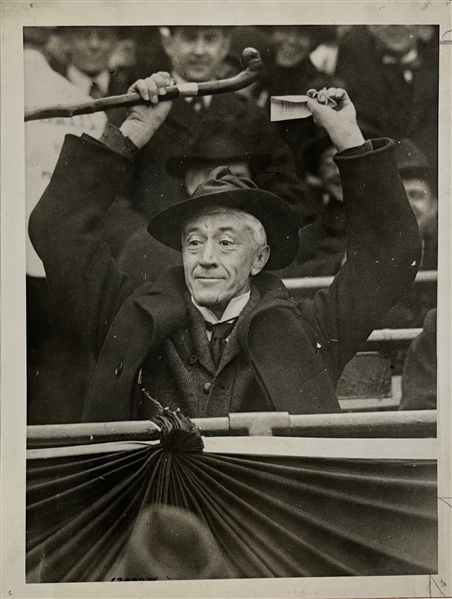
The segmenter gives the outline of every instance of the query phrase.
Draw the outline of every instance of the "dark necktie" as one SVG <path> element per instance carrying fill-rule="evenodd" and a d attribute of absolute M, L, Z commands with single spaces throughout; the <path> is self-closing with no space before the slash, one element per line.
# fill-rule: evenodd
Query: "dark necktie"
<path fill-rule="evenodd" d="M 227 342 L 226 339 L 231 333 L 235 325 L 237 318 L 232 319 L 221 323 L 213 324 L 205 321 L 206 330 L 213 332 L 209 343 L 209 346 L 214 364 L 218 369 L 225 346 Z"/>

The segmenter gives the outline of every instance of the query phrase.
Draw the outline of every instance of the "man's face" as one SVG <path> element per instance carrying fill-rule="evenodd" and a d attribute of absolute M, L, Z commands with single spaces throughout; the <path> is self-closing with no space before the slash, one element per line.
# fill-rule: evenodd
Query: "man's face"
<path fill-rule="evenodd" d="M 300 29 L 296 27 L 286 26 L 288 27 L 275 27 L 272 38 L 275 46 L 275 61 L 278 66 L 289 68 L 295 66 L 307 57 L 314 48 L 314 44 L 308 31 L 304 29 Z"/>
<path fill-rule="evenodd" d="M 400 25 L 380 25 L 376 26 L 368 26 L 371 32 L 383 48 L 389 53 L 398 56 L 402 56 L 406 54 L 411 50 L 416 47 L 417 41 L 414 28 L 410 26 Z"/>
<path fill-rule="evenodd" d="M 68 45 L 72 64 L 82 72 L 90 76 L 95 76 L 104 70 L 108 68 L 109 60 L 117 42 L 116 34 L 114 29 L 110 27 L 78 27 L 71 30 L 68 35 Z"/>
<path fill-rule="evenodd" d="M 257 249 L 251 229 L 241 221 L 239 216 L 227 212 L 220 209 L 194 218 L 188 221 L 182 233 L 182 253 L 186 284 L 195 301 L 200 305 L 210 308 L 218 317 L 222 315 L 230 300 L 247 292 L 250 287 L 250 277 L 259 273 L 265 265 L 269 255 L 268 245 Z"/>
<path fill-rule="evenodd" d="M 195 27 L 177 27 L 168 37 L 163 39 L 164 48 L 171 60 L 173 70 L 184 79 L 191 82 L 201 82 L 214 79 L 220 74 L 223 61 L 229 51 L 229 38 L 220 27 L 199 28 Z"/>
<path fill-rule="evenodd" d="M 437 201 L 432 193 L 429 185 L 425 180 L 416 178 L 402 178 L 406 193 L 416 218 L 421 234 L 428 229 L 437 217 Z"/>

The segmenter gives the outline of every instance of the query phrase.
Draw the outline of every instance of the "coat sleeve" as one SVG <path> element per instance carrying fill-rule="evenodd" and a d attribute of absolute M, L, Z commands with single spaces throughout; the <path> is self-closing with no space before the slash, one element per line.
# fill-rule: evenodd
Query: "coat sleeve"
<path fill-rule="evenodd" d="M 126 276 L 119 271 L 107 245 L 99 239 L 98 225 L 124 183 L 129 167 L 128 160 L 102 143 L 86 135 L 81 138 L 68 134 L 51 180 L 42 197 L 30 216 L 29 229 L 30 238 L 45 267 L 48 285 L 58 310 L 63 313 L 68 331 L 73 335 L 82 337 L 91 346 L 96 357 L 100 350 L 103 340 L 115 314 L 132 290 Z"/>
<path fill-rule="evenodd" d="M 341 174 L 347 225 L 347 260 L 329 288 L 318 292 L 311 307 L 311 317 L 327 343 L 334 373 L 338 379 L 343 369 L 385 314 L 412 284 L 420 263 L 421 245 L 418 227 L 398 172 L 394 154 L 394 142 L 388 139 L 372 140 L 372 149 L 363 153 L 343 153 L 337 155 L 336 160 Z"/>

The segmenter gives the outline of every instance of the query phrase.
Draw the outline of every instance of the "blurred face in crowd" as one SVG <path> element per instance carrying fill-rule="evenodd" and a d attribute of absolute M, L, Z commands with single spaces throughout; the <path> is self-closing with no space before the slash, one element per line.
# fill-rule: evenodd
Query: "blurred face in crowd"
<path fill-rule="evenodd" d="M 70 29 L 67 37 L 70 55 L 72 64 L 82 72 L 90 76 L 95 76 L 104 70 L 108 68 L 110 57 L 117 43 L 117 36 L 114 28 L 110 27 L 100 27 L 74 27 Z"/>
<path fill-rule="evenodd" d="M 275 48 L 275 61 L 278 66 L 289 68 L 295 66 L 307 57 L 314 48 L 315 45 L 309 32 L 308 29 L 289 26 L 274 27 L 272 38 Z"/>
<path fill-rule="evenodd" d="M 411 206 L 415 215 L 421 234 L 429 228 L 431 224 L 436 222 L 438 208 L 437 205 L 437 200 L 434 196 L 428 183 L 423 179 L 410 177 L 410 178 L 401 177 Z"/>
<path fill-rule="evenodd" d="M 248 164 L 244 161 L 236 161 L 234 162 L 229 162 L 215 165 L 204 163 L 195 163 L 191 164 L 185 175 L 185 187 L 189 195 L 191 196 L 197 187 L 207 179 L 213 169 L 219 166 L 227 166 L 236 177 L 243 178 L 252 178 Z"/>
<path fill-rule="evenodd" d="M 411 26 L 397 25 L 380 25 L 376 26 L 367 26 L 373 35 L 378 41 L 385 51 L 393 55 L 399 56 L 403 56 L 417 46 L 417 37 L 415 34 L 415 28 Z"/>
<path fill-rule="evenodd" d="M 186 284 L 193 297 L 198 304 L 209 308 L 220 318 L 231 299 L 247 292 L 250 288 L 250 278 L 260 272 L 267 262 L 270 251 L 267 245 L 265 232 L 260 222 L 252 216 L 240 210 L 231 210 L 220 207 L 214 207 L 190 218 L 182 229 L 182 254 Z"/>
<path fill-rule="evenodd" d="M 163 46 L 172 63 L 173 70 L 184 79 L 191 82 L 202 82 L 217 78 L 222 70 L 222 65 L 229 49 L 229 37 L 221 27 L 175 27 L 168 36 L 162 39 Z"/>
<path fill-rule="evenodd" d="M 335 199 L 342 201 L 343 198 L 341 182 L 339 170 L 333 159 L 337 151 L 332 145 L 322 154 L 319 161 L 318 174 L 320 179 L 322 180 L 323 186 Z"/>

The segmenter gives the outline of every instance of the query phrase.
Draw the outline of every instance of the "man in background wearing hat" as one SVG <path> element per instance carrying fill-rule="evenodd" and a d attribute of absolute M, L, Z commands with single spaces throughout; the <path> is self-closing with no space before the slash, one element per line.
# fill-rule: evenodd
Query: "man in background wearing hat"
<path fill-rule="evenodd" d="M 168 103 L 155 104 L 170 82 L 169 73 L 159 73 L 131 87 L 150 103 L 132 108 L 120 131 L 110 126 L 99 142 L 88 137 L 68 137 L 50 184 L 30 219 L 30 235 L 46 267 L 50 289 L 67 313 L 67 326 L 91 341 L 97 362 L 82 419 L 86 421 L 113 421 L 150 417 L 149 395 L 173 409 L 178 407 L 189 417 L 227 416 L 228 412 L 274 410 L 295 413 L 326 413 L 340 411 L 334 388 L 342 370 L 382 316 L 412 282 L 418 267 L 420 241 L 415 219 L 407 201 L 393 156 L 393 142 L 384 139 L 365 142 L 356 123 L 355 111 L 345 91 L 331 88 L 328 94 L 338 102 L 336 109 L 320 104 L 325 98 L 308 102 L 317 123 L 326 128 L 338 151 L 336 160 L 341 172 L 350 233 L 348 262 L 328 290 L 319 291 L 313 302 L 292 303 L 281 281 L 263 270 L 281 269 L 294 259 L 298 245 L 298 227 L 291 210 L 278 196 L 256 187 L 252 181 L 234 176 L 226 167 L 216 168 L 187 201 L 168 207 L 151 221 L 148 231 L 159 241 L 182 252 L 183 267 L 166 272 L 155 284 L 147 284 L 134 291 L 96 235 L 96 228 L 127 176 L 130 157 L 147 144 L 166 118 L 171 107 Z"/>
<path fill-rule="evenodd" d="M 318 206 L 308 204 L 307 190 L 298 177 L 290 149 L 280 136 L 276 127 L 269 122 L 267 114 L 250 99 L 238 93 L 231 93 L 195 98 L 189 98 L 174 104 L 166 120 L 140 154 L 133 178 L 133 186 L 130 192 L 137 210 L 150 218 L 166 207 L 186 196 L 181 181 L 166 170 L 167 161 L 185 151 L 194 141 L 203 129 L 210 126 L 210 121 L 222 120 L 226 130 L 231 129 L 240 130 L 244 146 L 252 157 L 250 165 L 253 181 L 261 187 L 278 195 L 292 206 L 298 215 L 301 227 L 317 212 Z M 162 29 L 162 45 L 171 62 L 171 74 L 177 83 L 212 81 L 223 77 L 225 61 L 230 49 L 232 27 L 210 26 L 177 26 Z"/>

